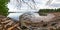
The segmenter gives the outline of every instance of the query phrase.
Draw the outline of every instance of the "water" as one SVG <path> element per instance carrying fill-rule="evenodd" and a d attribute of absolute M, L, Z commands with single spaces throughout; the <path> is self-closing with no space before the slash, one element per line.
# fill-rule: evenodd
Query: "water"
<path fill-rule="evenodd" d="M 34 13 L 39 11 L 40 8 L 43 8 L 43 5 L 45 9 L 47 7 L 45 5 L 48 0 L 33 0 L 35 1 L 31 0 L 22 0 L 24 1 L 20 0 L 10 0 L 10 1 L 7 5 L 9 6 L 7 6 L 9 9 L 8 13 L 9 12 L 16 12 L 14 13 L 10 13 L 8 14 L 10 15 L 6 16 L 14 19 L 19 20 L 19 16 L 26 12 L 34 12 Z"/>
<path fill-rule="evenodd" d="M 19 20 L 19 16 L 23 14 L 24 13 L 11 13 L 6 17 L 14 18 L 12 19 Z"/>
<path fill-rule="evenodd" d="M 22 0 L 10 0 L 10 2 L 7 4 L 8 5 L 9 11 L 8 12 L 15 12 L 15 13 L 9 13 L 9 15 L 7 17 L 13 18 L 13 19 L 19 20 L 19 16 L 22 15 L 23 13 L 25 13 L 25 12 L 37 12 L 37 10 L 34 10 L 34 7 L 32 7 L 32 6 L 34 6 L 34 3 L 32 2 L 31 4 L 33 5 L 31 5 L 30 4 L 28 5 L 28 4 L 25 4 L 29 2 L 30 3 L 31 1 L 29 1 L 28 0 L 26 1 L 26 0 L 24 0 L 24 2 Z M 23 3 L 26 2 L 26 3 Z M 32 9 L 31 8 L 32 7 Z M 32 3 L 33 3 L 33 4 Z M 31 6 L 31 7 L 30 7 Z"/>

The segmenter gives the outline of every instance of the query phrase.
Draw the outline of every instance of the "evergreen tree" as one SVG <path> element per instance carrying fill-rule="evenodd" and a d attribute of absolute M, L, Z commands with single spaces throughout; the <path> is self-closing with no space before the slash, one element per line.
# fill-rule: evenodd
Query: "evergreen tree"
<path fill-rule="evenodd" d="M 6 5 L 7 5 L 8 1 L 9 0 L 0 0 L 0 15 L 1 15 L 7 16 L 8 12 L 8 9 Z"/>
<path fill-rule="evenodd" d="M 56 9 L 40 9 L 38 13 L 49 13 L 56 12 L 60 12 L 60 8 Z"/>

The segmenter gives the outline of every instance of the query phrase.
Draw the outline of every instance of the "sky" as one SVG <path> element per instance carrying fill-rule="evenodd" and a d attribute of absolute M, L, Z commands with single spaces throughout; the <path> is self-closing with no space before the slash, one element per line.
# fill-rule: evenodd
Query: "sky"
<path fill-rule="evenodd" d="M 49 7 L 57 8 L 60 8 L 60 0 L 53 0 L 51 4 L 50 3 Z"/>
<path fill-rule="evenodd" d="M 46 8 L 48 9 L 48 8 L 51 9 L 52 8 L 54 9 L 54 8 L 60 8 L 60 0 L 51 0 L 52 1 L 51 3 L 49 2 L 49 4 L 47 4 L 48 0 L 34 0 L 35 1 L 35 7 L 36 7 L 36 9 L 40 10 L 39 9 L 46 9 Z M 15 11 L 16 12 L 17 11 L 17 12 L 22 12 L 31 9 L 26 3 L 20 3 L 20 0 L 10 0 L 10 2 L 7 4 L 8 6 L 7 6 L 9 8 L 9 11 Z M 30 5 L 29 3 L 31 3 L 31 6 L 33 8 L 34 5 L 31 0 L 23 0 L 26 2 Z M 20 10 L 21 8 L 22 10 Z M 23 4 L 21 5 L 21 4 Z M 22 7 L 20 8 L 20 7 Z M 47 4 L 47 5 L 46 4 Z"/>
<path fill-rule="evenodd" d="M 49 0 L 38 0 L 42 2 L 38 2 L 41 4 L 39 6 L 41 7 L 38 7 L 43 9 L 44 8 L 59 8 L 60 6 L 60 0 L 50 0 L 53 2 L 49 3 L 51 4 L 45 5 L 48 1 Z"/>

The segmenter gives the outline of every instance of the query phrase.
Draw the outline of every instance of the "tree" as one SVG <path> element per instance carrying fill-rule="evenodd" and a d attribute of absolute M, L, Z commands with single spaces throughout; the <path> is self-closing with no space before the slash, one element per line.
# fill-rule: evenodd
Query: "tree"
<path fill-rule="evenodd" d="M 0 15 L 2 15 L 7 16 L 8 12 L 8 8 L 6 6 L 8 2 L 8 0 L 0 0 Z"/>
<path fill-rule="evenodd" d="M 56 12 L 60 12 L 60 8 L 56 9 L 40 9 L 38 13 L 47 13 Z"/>

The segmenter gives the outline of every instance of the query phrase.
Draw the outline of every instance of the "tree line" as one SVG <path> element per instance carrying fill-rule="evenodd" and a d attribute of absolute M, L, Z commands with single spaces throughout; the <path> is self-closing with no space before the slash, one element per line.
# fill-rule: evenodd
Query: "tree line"
<path fill-rule="evenodd" d="M 7 16 L 8 14 L 8 10 L 7 6 L 6 6 L 9 0 L 0 0 L 0 15 L 2 15 Z"/>
<path fill-rule="evenodd" d="M 56 12 L 60 12 L 60 8 L 56 9 L 41 9 L 40 8 L 39 13 L 47 13 Z"/>

